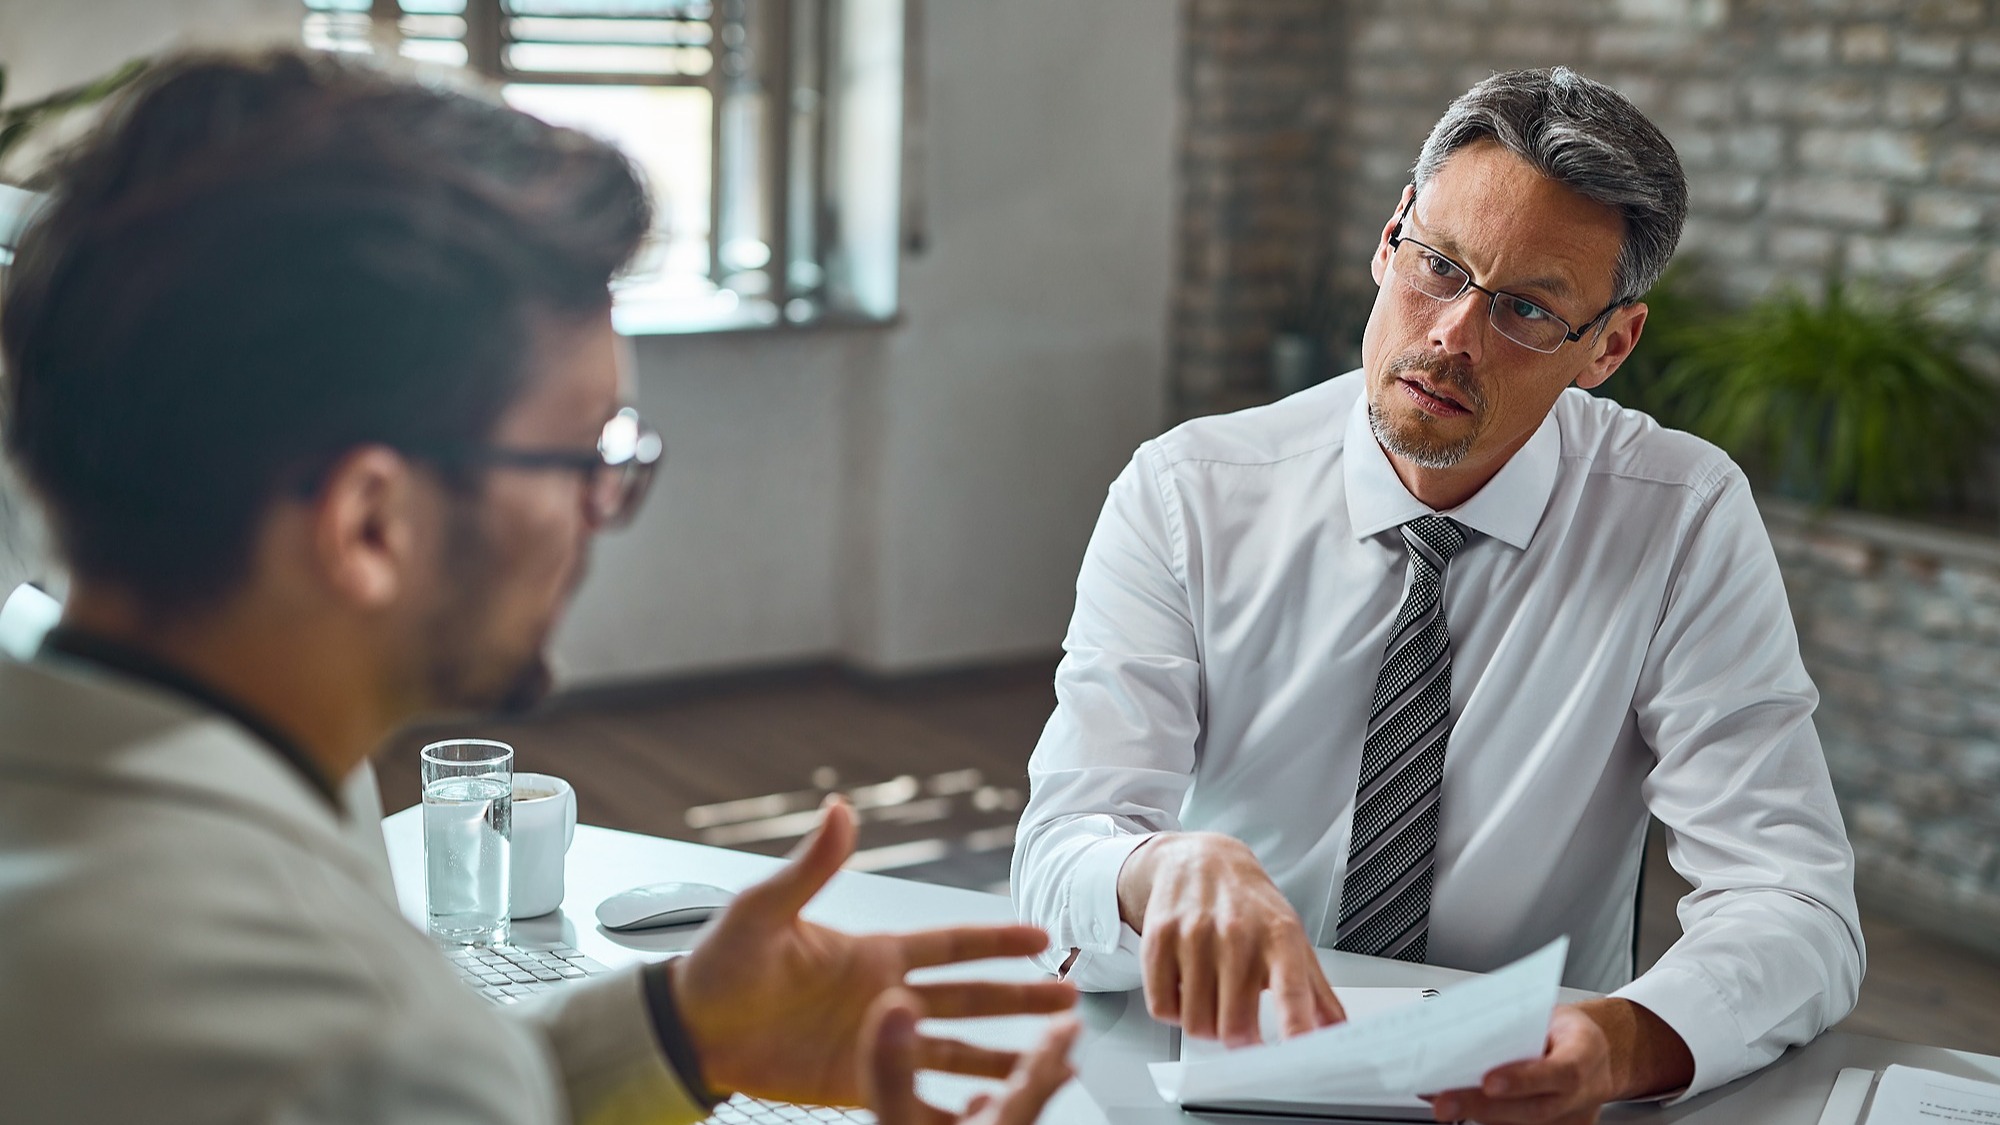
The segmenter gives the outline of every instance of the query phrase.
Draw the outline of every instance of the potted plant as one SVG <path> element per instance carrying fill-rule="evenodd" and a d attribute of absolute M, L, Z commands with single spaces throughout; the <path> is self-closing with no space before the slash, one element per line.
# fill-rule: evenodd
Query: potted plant
<path fill-rule="evenodd" d="M 1686 257 L 1677 258 L 1644 298 L 1649 313 L 1639 342 L 1613 377 L 1589 392 L 1646 413 L 1669 427 L 1691 429 L 1687 407 L 1673 400 L 1664 384 L 1666 371 L 1691 342 L 1700 338 L 1715 321 L 1729 313 L 1712 295 L 1713 287 L 1705 283 L 1700 263 Z"/>
<path fill-rule="evenodd" d="M 1935 511 L 1960 501 L 1994 433 L 2000 392 L 1963 359 L 1969 334 L 1935 314 L 1936 290 L 1889 291 L 1833 280 L 1816 297 L 1790 290 L 1767 297 L 1735 313 L 1672 327 L 1671 354 L 1652 392 L 1671 420 L 1721 445 L 1768 489 L 1819 506 L 1847 506 L 1883 512 Z"/>
<path fill-rule="evenodd" d="M 39 129 L 68 113 L 97 104 L 128 85 L 147 70 L 149 59 L 131 59 L 111 72 L 90 81 L 60 90 L 34 101 L 0 110 L 0 162 L 4 162 L 8 154 Z M 0 101 L 4 101 L 7 74 L 4 66 L 0 66 Z"/>

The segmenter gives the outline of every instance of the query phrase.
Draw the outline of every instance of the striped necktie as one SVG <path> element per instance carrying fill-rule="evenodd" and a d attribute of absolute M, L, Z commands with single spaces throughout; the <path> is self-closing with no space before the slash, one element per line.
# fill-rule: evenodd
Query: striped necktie
<path fill-rule="evenodd" d="M 1465 532 L 1451 519 L 1433 515 L 1414 520 L 1400 528 L 1410 552 L 1407 592 L 1390 637 L 1374 691 L 1359 778 L 1351 844 L 1343 886 L 1336 945 L 1339 950 L 1420 962 L 1426 958 L 1442 774 L 1450 728 L 1450 651 L 1441 594 L 1449 561 L 1465 542 Z"/>

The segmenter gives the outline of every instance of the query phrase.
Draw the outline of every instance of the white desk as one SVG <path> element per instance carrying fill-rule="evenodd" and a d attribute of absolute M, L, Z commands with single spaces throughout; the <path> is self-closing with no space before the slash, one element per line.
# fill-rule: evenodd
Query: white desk
<path fill-rule="evenodd" d="M 695 935 L 678 930 L 613 935 L 596 926 L 595 905 L 611 893 L 647 883 L 687 879 L 738 889 L 767 876 L 780 865 L 776 859 L 580 825 L 568 857 L 565 900 L 559 914 L 514 923 L 518 940 L 563 940 L 610 966 L 662 959 L 690 948 Z M 1835 1033 L 1791 1053 L 1766 1070 L 1672 1109 L 1623 1106 L 1607 1109 L 1604 1121 L 1722 1125 L 1814 1125 L 1838 1070 L 1850 1066 L 1878 1069 L 1895 1062 L 1985 1081 L 2000 1081 L 2000 1057 Z M 1144 1065 L 1176 1056 L 1175 1030 L 1151 1020 L 1138 993 L 1085 996 L 1079 1010 L 1086 1030 L 1075 1055 L 1081 1080 L 1060 1094 L 1043 1119 L 1051 1125 L 1184 1125 L 1191 1120 L 1243 1124 L 1243 1117 L 1184 1113 L 1157 1098 Z M 1014 921 L 1012 906 L 1005 897 L 861 873 L 843 872 L 807 907 L 807 918 L 832 926 L 861 932 Z M 1328 977 L 1337 985 L 1437 986 L 1466 975 L 1452 970 L 1321 950 Z M 420 809 L 412 808 L 386 818 L 384 827 L 402 911 L 420 927 L 424 918 Z M 953 1033 L 995 1045 L 1026 1046 L 1038 1032 L 1040 1019 L 1019 1018 L 956 1023 Z M 951 971 L 953 975 L 1034 980 L 1042 974 L 1025 962 L 987 962 Z M 956 1101 L 973 1087 L 968 1083 L 927 1079 L 924 1092 L 942 1101 Z"/>

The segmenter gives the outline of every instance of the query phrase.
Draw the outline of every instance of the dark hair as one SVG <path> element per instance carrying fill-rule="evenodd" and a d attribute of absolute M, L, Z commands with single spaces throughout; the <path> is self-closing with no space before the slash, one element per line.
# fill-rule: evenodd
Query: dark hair
<path fill-rule="evenodd" d="M 1647 117 L 1615 90 L 1564 67 L 1498 73 L 1482 81 L 1454 101 L 1426 139 L 1414 169 L 1414 184 L 1419 191 L 1457 149 L 1490 138 L 1526 161 L 1541 174 L 1594 201 L 1618 211 L 1625 221 L 1625 235 L 1613 282 L 1614 300 L 1622 304 L 1642 297 L 1660 277 L 1678 242 L 1688 210 L 1686 181 L 1673 146 Z"/>
<path fill-rule="evenodd" d="M 22 239 L 0 303 L 8 448 L 48 509 L 60 550 L 75 574 L 119 586 L 156 613 L 184 610 L 222 598 L 245 577 L 254 535 L 281 492 L 309 494 L 336 460 L 359 445 L 381 443 L 418 455 L 480 444 L 531 376 L 526 361 L 535 315 L 585 315 L 607 307 L 609 279 L 633 254 L 651 223 L 645 191 L 628 162 L 607 145 L 485 100 L 394 79 L 369 66 L 325 56 L 282 52 L 252 57 L 187 56 L 161 65 L 43 179 L 50 199 Z"/>

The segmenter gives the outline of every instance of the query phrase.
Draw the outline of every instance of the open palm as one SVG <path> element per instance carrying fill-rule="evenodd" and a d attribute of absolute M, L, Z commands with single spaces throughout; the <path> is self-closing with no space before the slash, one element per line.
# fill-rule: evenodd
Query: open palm
<path fill-rule="evenodd" d="M 686 958 L 674 965 L 676 997 L 708 1084 L 716 1092 L 742 1092 L 770 1099 L 836 1105 L 861 1105 L 865 1023 L 873 1006 L 887 990 L 902 988 L 927 1018 L 957 1018 L 1055 1012 L 1074 1005 L 1075 990 L 1065 982 L 950 982 L 910 985 L 905 978 L 913 969 L 997 957 L 1027 956 L 1044 948 L 1047 938 L 1039 929 L 1026 926 L 964 926 L 901 934 L 853 935 L 805 921 L 798 914 L 854 850 L 855 826 L 852 809 L 838 801 L 828 806 L 820 825 L 781 873 L 743 892 Z M 1020 1056 L 937 1036 L 916 1035 L 913 1052 L 918 1068 L 1000 1078 L 1012 1073 Z"/>

